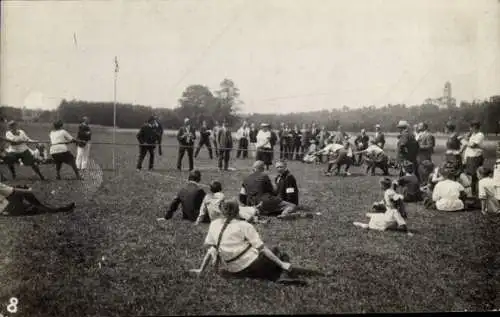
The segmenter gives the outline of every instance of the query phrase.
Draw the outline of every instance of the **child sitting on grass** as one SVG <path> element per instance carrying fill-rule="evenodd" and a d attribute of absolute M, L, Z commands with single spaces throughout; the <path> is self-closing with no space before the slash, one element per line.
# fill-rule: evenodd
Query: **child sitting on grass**
<path fill-rule="evenodd" d="M 403 166 L 404 175 L 399 178 L 397 182 L 401 189 L 400 191 L 404 198 L 404 202 L 418 202 L 422 200 L 422 193 L 420 189 L 420 183 L 417 177 L 414 173 L 414 169 L 412 164 L 408 163 Z"/>
<path fill-rule="evenodd" d="M 493 175 L 493 170 L 489 168 L 485 167 L 479 167 L 477 170 L 477 175 L 479 180 L 478 185 L 478 197 L 481 203 L 481 211 L 484 215 L 488 214 L 500 214 L 500 202 L 496 197 L 496 193 L 500 185 L 494 180 Z"/>
<path fill-rule="evenodd" d="M 198 225 L 201 223 L 209 223 L 215 220 L 223 217 L 221 209 L 221 204 L 224 199 L 224 195 L 222 191 L 222 184 L 218 181 L 213 181 L 210 185 L 210 190 L 211 194 L 207 194 L 204 199 L 201 205 L 199 215 L 197 219 L 194 224 Z M 240 206 L 239 211 L 239 219 L 245 220 L 252 223 L 258 222 L 263 223 L 267 223 L 264 221 L 259 221 L 257 215 L 258 211 L 261 204 L 256 206 Z"/>
<path fill-rule="evenodd" d="M 367 213 L 366 216 L 370 218 L 369 224 L 358 222 L 354 222 L 353 224 L 358 227 L 365 229 L 369 229 L 381 231 L 390 230 L 394 230 L 408 232 L 407 225 L 405 220 L 406 214 L 404 211 L 403 195 L 397 194 L 394 188 L 395 184 L 388 178 L 383 178 L 380 182 L 382 190 L 384 191 L 384 199 L 383 201 L 385 209 L 384 213 Z M 401 214 L 402 210 L 405 215 Z"/>

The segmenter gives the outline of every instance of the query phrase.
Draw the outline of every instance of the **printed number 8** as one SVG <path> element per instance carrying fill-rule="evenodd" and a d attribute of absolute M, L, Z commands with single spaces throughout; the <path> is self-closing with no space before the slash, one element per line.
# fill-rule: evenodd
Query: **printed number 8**
<path fill-rule="evenodd" d="M 17 312 L 17 308 L 18 300 L 16 297 L 11 297 L 9 301 L 9 303 L 11 304 L 7 305 L 7 311 L 10 313 L 15 313 Z"/>

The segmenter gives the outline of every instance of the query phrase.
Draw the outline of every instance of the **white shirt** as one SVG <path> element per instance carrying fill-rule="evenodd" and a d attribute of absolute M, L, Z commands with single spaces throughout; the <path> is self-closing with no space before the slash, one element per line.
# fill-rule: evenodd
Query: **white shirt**
<path fill-rule="evenodd" d="M 257 140 L 256 145 L 257 148 L 261 147 L 264 148 L 271 148 L 270 141 L 271 135 L 271 131 L 267 131 L 259 130 L 256 137 Z"/>
<path fill-rule="evenodd" d="M 258 233 L 252 224 L 242 220 L 233 219 L 228 225 L 223 234 L 219 249 L 219 255 L 221 259 L 221 263 L 226 270 L 230 272 L 238 272 L 246 268 L 257 259 L 260 251 L 264 246 L 264 245 Z M 216 247 L 222 227 L 225 221 L 225 218 L 220 218 L 211 222 L 205 241 L 205 245 L 207 245 Z M 249 245 L 252 247 L 236 260 L 227 263 L 226 261 L 230 260 L 241 254 Z"/>
<path fill-rule="evenodd" d="M 0 212 L 2 211 L 8 206 L 9 202 L 7 199 L 8 196 L 11 195 L 14 190 L 13 187 L 7 185 L 2 183 L 0 183 Z"/>
<path fill-rule="evenodd" d="M 460 195 L 460 192 L 465 191 L 465 188 L 459 183 L 451 180 L 445 179 L 445 180 L 438 182 L 435 186 L 433 191 L 432 198 L 436 205 L 437 210 L 444 211 L 456 211 L 463 210 L 464 206 L 463 202 L 459 199 Z"/>
<path fill-rule="evenodd" d="M 67 145 L 65 144 L 57 144 L 60 143 L 64 143 L 73 140 L 73 137 L 65 130 L 62 129 L 60 130 L 51 131 L 49 135 L 51 144 L 50 149 L 50 154 L 64 153 L 65 152 L 69 151 Z"/>
<path fill-rule="evenodd" d="M 11 131 L 7 131 L 5 136 L 8 140 L 16 142 L 28 142 L 32 141 L 23 130 L 18 130 L 18 135 L 14 135 Z M 26 143 L 16 145 L 10 144 L 7 150 L 7 152 L 14 153 L 22 153 L 29 149 L 29 148 Z"/>
<path fill-rule="evenodd" d="M 368 155 L 372 155 L 375 156 L 381 153 L 384 153 L 384 151 L 378 146 L 374 144 L 372 144 L 365 150 Z"/>
<path fill-rule="evenodd" d="M 200 208 L 200 209 L 199 217 L 201 218 L 206 214 L 208 213 L 211 222 L 212 221 L 221 217 L 223 216 L 220 207 L 221 202 L 224 198 L 224 194 L 222 192 L 218 192 L 213 194 L 209 194 L 205 196 Z"/>
<path fill-rule="evenodd" d="M 500 157 L 498 157 L 495 165 L 493 179 L 494 179 L 497 186 L 500 185 Z M 496 197 L 499 201 L 500 199 L 500 187 L 498 187 L 497 188 L 496 193 Z M 498 156 L 498 154 L 496 155 Z"/>
<path fill-rule="evenodd" d="M 336 143 L 333 143 L 326 145 L 320 152 L 325 154 L 329 154 L 334 153 L 343 148 L 344 148 L 344 146 Z"/>
<path fill-rule="evenodd" d="M 492 193 L 496 193 L 498 187 L 500 187 L 500 184 L 496 182 L 493 178 L 489 177 L 487 177 L 480 180 L 479 179 L 478 186 L 478 198 L 481 199 L 486 199 L 487 197 L 487 192 Z"/>
<path fill-rule="evenodd" d="M 249 138 L 250 130 L 247 126 L 246 128 L 240 127 L 237 132 L 236 135 L 236 139 L 239 139 L 237 140 L 244 138 L 248 139 Z"/>
<path fill-rule="evenodd" d="M 465 150 L 464 155 L 465 158 L 470 157 L 477 157 L 482 155 L 483 153 L 483 148 L 482 150 L 483 143 L 485 138 L 483 133 L 482 132 L 478 132 L 471 135 L 468 141 L 467 146 Z M 472 148 L 470 146 L 472 145 L 477 145 L 480 147 L 476 148 Z"/>

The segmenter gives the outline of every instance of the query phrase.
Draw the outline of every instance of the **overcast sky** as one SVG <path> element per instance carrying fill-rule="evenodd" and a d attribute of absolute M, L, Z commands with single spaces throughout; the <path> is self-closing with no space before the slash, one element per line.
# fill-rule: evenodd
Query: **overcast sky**
<path fill-rule="evenodd" d="M 500 2 L 496 0 L 292 0 L 179 0 L 175 1 L 2 1 L 1 86 L 0 102 L 5 105 L 33 108 L 55 109 L 62 98 L 107 101 L 113 101 L 114 55 L 119 59 L 118 101 L 162 107 L 175 107 L 184 88 L 191 84 L 203 84 L 214 90 L 223 78 L 231 78 L 240 89 L 244 112 L 281 112 L 323 109 L 392 103 L 419 104 L 427 97 L 441 97 L 445 81 L 452 82 L 453 95 L 460 101 L 500 94 Z"/>

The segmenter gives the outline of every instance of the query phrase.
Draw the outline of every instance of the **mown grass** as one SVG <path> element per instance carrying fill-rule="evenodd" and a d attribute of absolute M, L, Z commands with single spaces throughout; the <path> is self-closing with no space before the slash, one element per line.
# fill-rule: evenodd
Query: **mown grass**
<path fill-rule="evenodd" d="M 331 273 L 330 277 L 312 277 L 308 287 L 281 286 L 266 282 L 246 280 L 226 280 L 210 272 L 199 279 L 187 274 L 187 270 L 198 266 L 204 253 L 202 243 L 208 226 L 193 227 L 192 223 L 181 221 L 179 213 L 170 221 L 160 225 L 156 221 L 187 176 L 187 171 L 175 171 L 176 148 L 164 148 L 164 155 L 157 163 L 157 171 L 152 173 L 134 171 L 137 147 L 117 146 L 118 173 L 109 170 L 112 155 L 109 146 L 93 144 L 92 157 L 105 168 L 104 181 L 96 194 L 89 199 L 84 195 L 85 187 L 73 180 L 69 169 L 64 170 L 67 180 L 55 181 L 53 167 L 47 166 L 41 170 L 52 179 L 49 183 L 40 183 L 27 168 L 21 168 L 19 180 L 15 182 L 32 184 L 41 198 L 55 204 L 74 199 L 78 205 L 74 213 L 23 217 L 5 217 L 0 219 L 1 270 L 0 313 L 6 314 L 8 298 L 19 297 L 18 316 L 92 316 L 226 314 L 281 314 L 371 312 L 412 312 L 486 310 L 500 307 L 499 254 L 500 249 L 499 220 L 482 216 L 479 212 L 443 213 L 426 211 L 421 205 L 409 204 L 409 224 L 415 235 L 411 237 L 396 233 L 363 231 L 352 226 L 352 221 L 362 221 L 372 202 L 381 198 L 377 183 L 379 177 L 361 176 L 327 178 L 322 176 L 322 167 L 290 162 L 290 168 L 300 182 L 301 204 L 323 214 L 313 219 L 284 222 L 276 220 L 258 227 L 264 241 L 271 246 L 278 245 L 291 255 L 293 263 Z M 196 165 L 202 170 L 204 184 L 216 179 L 221 180 L 229 196 L 237 195 L 241 180 L 249 171 L 250 160 L 232 161 L 236 171 L 221 173 L 212 168 L 216 161 L 210 161 L 204 148 Z M 118 143 L 134 143 L 134 134 L 117 134 Z M 111 135 L 95 132 L 95 141 L 111 141 Z M 31 128 L 30 135 L 44 137 L 47 132 Z M 362 174 L 362 169 L 354 168 L 353 173 Z M 171 138 L 165 143 L 175 143 Z"/>

